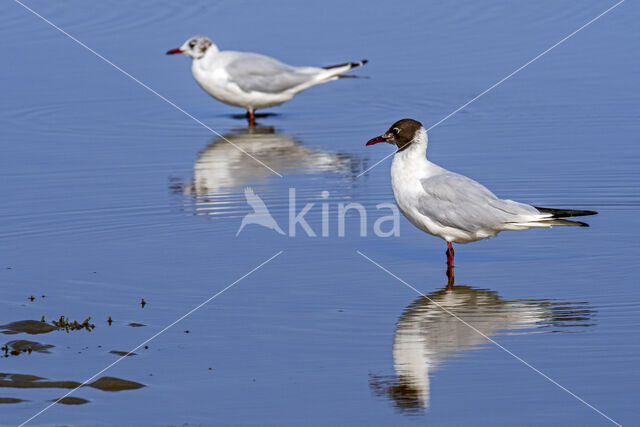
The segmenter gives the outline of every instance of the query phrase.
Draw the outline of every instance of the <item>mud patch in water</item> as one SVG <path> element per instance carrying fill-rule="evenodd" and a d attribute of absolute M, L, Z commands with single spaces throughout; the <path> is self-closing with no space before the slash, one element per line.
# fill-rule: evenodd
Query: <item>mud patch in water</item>
<path fill-rule="evenodd" d="M 48 333 L 58 329 L 56 326 L 49 324 L 45 322 L 34 320 L 23 320 L 14 322 L 4 325 L 0 325 L 0 329 L 5 329 L 1 332 L 4 334 L 12 334 L 25 333 L 34 335 L 39 334 Z"/>
<path fill-rule="evenodd" d="M 81 386 L 81 383 L 74 381 L 48 381 L 44 378 L 32 375 L 24 374 L 0 373 L 0 387 L 13 388 L 54 388 L 73 389 Z M 113 377 L 103 377 L 85 386 L 94 388 L 105 391 L 120 391 L 138 389 L 146 386 L 143 384 Z"/>
<path fill-rule="evenodd" d="M 17 398 L 5 397 L 0 397 L 0 404 L 13 404 L 18 403 L 26 401 L 25 400 Z"/>
<path fill-rule="evenodd" d="M 89 403 L 89 400 L 77 397 L 68 396 L 62 398 L 56 399 L 52 399 L 51 402 L 56 402 L 61 404 L 70 405 L 79 405 Z"/>
<path fill-rule="evenodd" d="M 112 392 L 119 391 L 139 389 L 140 388 L 145 387 L 145 385 L 137 382 L 125 380 L 113 377 L 103 377 L 88 385 L 89 386 L 100 390 Z"/>
<path fill-rule="evenodd" d="M 14 340 L 6 343 L 2 348 L 5 357 L 12 355 L 16 356 L 23 353 L 31 354 L 32 352 L 47 353 L 51 353 L 47 350 L 54 347 L 54 345 L 45 344 L 41 344 L 37 342 L 33 341 L 23 340 Z"/>
<path fill-rule="evenodd" d="M 68 317 L 60 316 L 59 320 L 55 320 L 50 324 L 46 322 L 43 315 L 43 317 L 40 321 L 34 320 L 25 320 L 17 321 L 4 325 L 0 325 L 1 332 L 4 334 L 12 334 L 25 333 L 33 335 L 47 333 L 57 330 L 66 330 L 66 332 L 74 330 L 84 330 L 91 331 L 95 328 L 94 324 L 90 323 L 91 317 L 86 318 L 83 322 L 74 321 L 70 321 Z"/>
<path fill-rule="evenodd" d="M 113 350 L 109 353 L 121 356 L 133 356 L 137 355 L 136 353 L 123 351 Z"/>

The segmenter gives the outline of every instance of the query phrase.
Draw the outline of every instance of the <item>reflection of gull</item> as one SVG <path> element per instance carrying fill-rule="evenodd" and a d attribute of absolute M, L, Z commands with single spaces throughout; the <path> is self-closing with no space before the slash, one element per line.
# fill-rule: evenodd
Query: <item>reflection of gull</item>
<path fill-rule="evenodd" d="M 270 171 L 244 154 L 242 150 L 282 173 L 297 171 L 304 173 L 332 172 L 345 173 L 350 172 L 350 159 L 346 155 L 330 153 L 305 147 L 288 135 L 276 133 L 272 127 L 259 127 L 252 129 L 247 129 L 224 135 L 233 145 L 222 139 L 217 139 L 199 154 L 194 167 L 194 179 L 188 191 L 200 195 L 216 193 L 225 188 L 253 185 L 271 175 Z"/>
<path fill-rule="evenodd" d="M 393 350 L 394 365 L 398 378 L 393 380 L 373 378 L 371 384 L 376 391 L 389 397 L 398 408 L 409 410 L 418 410 L 429 407 L 430 395 L 430 374 L 462 352 L 472 350 L 489 343 L 483 336 L 440 308 L 436 304 L 452 313 L 489 337 L 510 331 L 520 333 L 537 328 L 547 327 L 588 326 L 592 311 L 581 303 L 563 303 L 541 300 L 527 301 L 523 300 L 503 301 L 495 292 L 463 286 L 454 286 L 451 291 L 442 290 L 418 299 L 411 304 L 399 320 L 394 337 Z"/>
<path fill-rule="evenodd" d="M 285 234 L 276 222 L 275 220 L 269 212 L 266 206 L 260 197 L 255 194 L 251 188 L 246 188 L 244 192 L 247 202 L 253 209 L 255 213 L 248 214 L 244 217 L 240 226 L 235 236 L 238 236 L 246 224 L 256 224 L 274 230 L 280 234 Z"/>

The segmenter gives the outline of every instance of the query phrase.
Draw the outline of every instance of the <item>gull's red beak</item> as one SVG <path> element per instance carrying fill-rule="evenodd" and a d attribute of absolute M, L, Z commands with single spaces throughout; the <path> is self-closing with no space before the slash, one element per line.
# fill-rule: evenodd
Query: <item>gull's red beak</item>
<path fill-rule="evenodd" d="M 366 144 L 366 146 L 368 146 L 383 142 L 388 142 L 388 141 L 385 137 L 381 136 L 379 136 L 369 140 Z"/>
<path fill-rule="evenodd" d="M 172 49 L 166 52 L 167 55 L 174 54 L 180 54 L 184 52 L 179 48 L 174 48 L 176 49 Z"/>

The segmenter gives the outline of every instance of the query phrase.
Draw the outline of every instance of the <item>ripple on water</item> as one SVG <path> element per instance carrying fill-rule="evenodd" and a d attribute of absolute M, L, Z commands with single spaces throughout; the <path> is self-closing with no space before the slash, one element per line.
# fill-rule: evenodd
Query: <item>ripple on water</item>
<path fill-rule="evenodd" d="M 9 125 L 12 132 L 27 132 L 31 135 L 39 135 L 47 139 L 66 137 L 76 140 L 86 136 L 104 139 L 130 138 L 134 134 L 144 137 L 144 129 L 155 132 L 161 130 L 170 134 L 180 135 L 184 138 L 195 135 L 201 135 L 203 131 L 197 123 L 190 124 L 185 120 L 176 120 L 181 115 L 159 99 L 155 102 L 145 102 L 147 108 L 140 108 L 141 96 L 147 96 L 143 91 L 134 96 L 125 98 L 108 98 L 92 99 L 85 96 L 83 99 L 48 104 L 44 103 L 12 108 L 2 119 Z M 66 123 L 59 127 L 58 123 Z"/>
<path fill-rule="evenodd" d="M 120 2 L 109 0 L 91 4 L 76 0 L 64 3 L 28 4 L 33 10 L 76 37 L 91 36 L 99 35 L 112 37 L 128 31 L 151 25 L 159 25 L 177 20 L 189 20 L 205 11 L 209 13 L 220 7 L 219 4 L 200 5 L 194 2 L 185 4 L 168 1 L 159 1 L 143 0 L 130 5 L 138 10 L 145 10 L 143 14 L 131 13 L 130 9 Z M 25 39 L 32 43 L 50 38 L 53 29 L 45 25 L 41 26 L 43 30 L 34 34 L 29 24 L 36 18 L 17 4 L 10 12 L 16 19 L 7 20 L 2 30 L 19 35 L 30 35 Z M 88 13 L 68 13 L 73 10 L 86 9 Z"/>

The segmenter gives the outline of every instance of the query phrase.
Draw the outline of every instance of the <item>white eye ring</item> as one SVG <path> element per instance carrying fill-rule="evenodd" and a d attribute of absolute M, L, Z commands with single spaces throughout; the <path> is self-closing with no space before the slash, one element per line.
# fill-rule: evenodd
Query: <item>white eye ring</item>
<path fill-rule="evenodd" d="M 396 134 L 399 134 L 400 131 L 399 128 L 396 127 L 392 129 L 392 132 Z"/>

